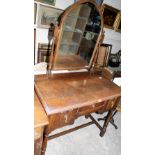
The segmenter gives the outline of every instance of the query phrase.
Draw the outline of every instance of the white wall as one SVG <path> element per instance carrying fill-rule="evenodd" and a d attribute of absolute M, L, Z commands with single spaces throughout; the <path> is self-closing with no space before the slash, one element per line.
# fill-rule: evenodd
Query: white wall
<path fill-rule="evenodd" d="M 119 10 L 121 10 L 121 0 L 104 0 L 104 3 L 114 7 Z"/>
<path fill-rule="evenodd" d="M 105 29 L 105 36 L 104 43 L 111 44 L 112 44 L 113 48 L 112 46 L 112 53 L 116 53 L 117 51 L 121 49 L 121 34 L 118 32 L 116 32 L 113 30 L 105 28 L 104 31 Z M 38 52 L 38 43 L 48 43 L 48 29 L 37 28 L 37 25 L 33 26 L 36 28 L 36 44 L 35 48 L 36 46 L 35 53 L 35 63 L 37 62 Z M 58 8 L 63 9 L 63 10 L 67 8 L 69 6 L 74 3 L 74 0 L 56 0 L 56 4 L 55 7 Z M 119 0 L 104 0 L 104 4 L 105 3 L 114 7 L 120 10 L 121 10 L 121 1 Z M 39 5 L 37 7 L 37 12 L 39 9 Z M 36 17 L 36 21 L 38 18 L 39 17 Z M 40 4 L 39 2 L 35 2 L 39 4 Z"/>
<path fill-rule="evenodd" d="M 35 63 L 37 63 L 38 55 L 38 43 L 48 43 L 48 29 L 38 28 L 37 29 L 37 25 L 33 26 L 36 28 L 36 43 L 35 48 L 36 46 L 35 51 Z M 56 3 L 54 7 L 59 8 L 64 10 L 69 6 L 74 3 L 74 0 L 56 0 Z M 36 2 L 37 4 L 37 16 L 38 14 L 39 8 L 39 4 L 42 4 L 38 2 Z M 38 15 L 36 18 L 36 22 L 38 19 Z"/>
<path fill-rule="evenodd" d="M 74 0 L 56 0 L 56 4 L 55 7 L 63 9 L 65 9 L 69 6 L 74 3 Z"/>

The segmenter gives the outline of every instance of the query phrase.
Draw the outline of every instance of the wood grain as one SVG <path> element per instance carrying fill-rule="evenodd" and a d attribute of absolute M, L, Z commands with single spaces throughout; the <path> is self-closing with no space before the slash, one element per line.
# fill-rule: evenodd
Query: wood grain
<path fill-rule="evenodd" d="M 101 102 L 115 97 L 120 96 L 120 88 L 112 82 L 102 77 L 98 77 L 97 75 L 91 75 L 91 74 L 87 72 L 85 73 L 78 73 L 66 74 L 62 74 L 50 75 L 48 79 L 40 80 L 36 80 L 35 83 L 35 87 L 36 91 L 38 94 L 42 99 L 42 103 L 44 107 L 47 114 L 48 115 L 50 115 L 59 112 L 63 112 L 67 110 L 71 110 L 77 108 L 79 108 L 85 106 L 92 105 L 95 103 Z"/>
<path fill-rule="evenodd" d="M 37 96 L 35 92 L 34 93 L 34 128 L 36 128 L 44 126 L 48 124 L 48 119 L 46 114 Z"/>
<path fill-rule="evenodd" d="M 41 153 L 42 146 L 43 136 L 44 128 L 48 123 L 48 119 L 46 114 L 37 96 L 35 92 L 34 93 L 34 155 L 40 155 Z"/>

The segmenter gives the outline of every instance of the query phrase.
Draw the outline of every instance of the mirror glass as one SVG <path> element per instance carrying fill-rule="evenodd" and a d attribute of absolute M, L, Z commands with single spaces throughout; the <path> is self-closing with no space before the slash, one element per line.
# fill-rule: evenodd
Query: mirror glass
<path fill-rule="evenodd" d="M 84 68 L 88 67 L 92 55 L 100 32 L 101 26 L 101 18 L 98 12 L 93 4 L 90 3 L 87 3 L 79 5 L 70 12 L 65 19 L 63 27 L 57 55 L 56 62 L 54 66 L 54 69 L 65 69 Z"/>

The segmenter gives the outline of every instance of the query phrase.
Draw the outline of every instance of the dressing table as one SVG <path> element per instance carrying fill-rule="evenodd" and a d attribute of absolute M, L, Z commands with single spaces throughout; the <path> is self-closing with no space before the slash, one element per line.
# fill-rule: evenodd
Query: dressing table
<path fill-rule="evenodd" d="M 93 69 L 97 60 L 98 50 L 103 41 L 104 36 L 103 33 L 103 13 L 102 6 L 98 5 L 94 0 L 79 0 L 71 6 L 65 10 L 58 22 L 55 26 L 53 40 L 52 49 L 49 61 L 47 70 L 47 74 L 41 75 L 36 75 L 35 78 L 34 87 L 36 95 L 39 101 L 42 105 L 47 115 L 49 123 L 45 128 L 43 132 L 43 136 L 42 155 L 45 155 L 46 148 L 48 140 L 58 137 L 77 130 L 84 127 L 94 124 L 97 126 L 100 131 L 100 136 L 103 137 L 106 131 L 106 129 L 112 117 L 112 113 L 116 108 L 120 100 L 121 93 L 120 87 L 104 77 L 96 74 Z M 85 115 L 86 118 L 91 120 L 89 122 L 54 135 L 52 135 L 52 131 L 63 127 L 68 125 L 72 125 L 77 118 Z M 103 126 L 100 126 L 98 122 L 94 119 L 91 113 L 95 112 L 101 114 L 104 112 L 108 112 Z M 62 70 L 67 70 L 68 73 L 61 72 L 54 74 L 53 71 L 59 71 Z M 86 72 L 79 72 L 78 69 L 84 69 Z M 85 47 L 85 41 L 89 46 Z"/>

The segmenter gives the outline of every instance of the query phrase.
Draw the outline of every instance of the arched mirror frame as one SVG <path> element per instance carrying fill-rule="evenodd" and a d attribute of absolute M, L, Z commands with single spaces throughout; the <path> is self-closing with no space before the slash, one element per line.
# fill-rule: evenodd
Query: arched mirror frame
<path fill-rule="evenodd" d="M 99 35 L 95 46 L 94 49 L 90 62 L 87 68 L 85 66 L 85 68 L 89 70 L 94 66 L 95 60 L 97 57 L 97 53 L 100 46 L 103 42 L 104 36 L 104 29 L 103 31 L 104 25 L 103 13 L 103 9 L 102 5 L 98 5 L 95 1 L 96 0 L 79 0 L 65 10 L 65 12 L 63 13 L 59 23 L 58 22 L 56 26 L 55 24 L 53 39 L 52 50 L 49 61 L 48 67 L 48 71 L 55 70 L 54 66 L 56 63 L 58 52 L 59 47 L 63 30 L 63 27 L 66 19 L 69 13 L 73 10 L 79 5 L 86 3 L 89 3 L 94 5 L 98 12 L 101 17 L 101 27 Z M 70 70 L 74 70 L 74 68 L 72 69 L 68 69 Z"/>

